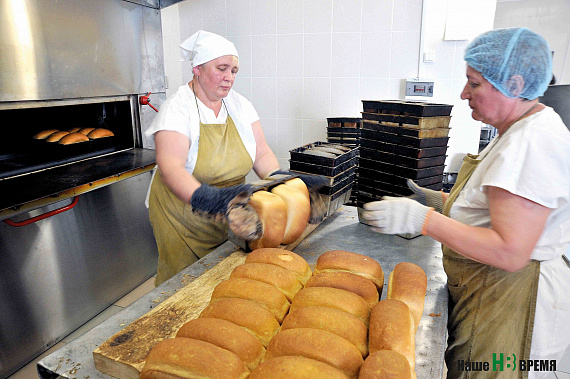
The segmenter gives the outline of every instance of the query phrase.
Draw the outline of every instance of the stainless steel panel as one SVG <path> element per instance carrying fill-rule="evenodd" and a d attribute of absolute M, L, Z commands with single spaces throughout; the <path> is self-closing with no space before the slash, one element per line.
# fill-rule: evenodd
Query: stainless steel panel
<path fill-rule="evenodd" d="M 160 10 L 120 0 L 0 0 L 0 24 L 2 28 L 2 37 L 0 41 L 0 101 L 15 101 L 112 96 L 164 90 L 164 70 Z"/>
<path fill-rule="evenodd" d="M 145 173 L 79 196 L 78 206 L 70 210 L 27 226 L 16 228 L 0 223 L 0 379 L 5 377 L 47 349 L 150 277 L 156 272 L 157 251 L 144 202 L 151 173 Z M 16 221 L 65 205 L 67 201 L 58 203 L 43 209 L 14 217 Z"/>

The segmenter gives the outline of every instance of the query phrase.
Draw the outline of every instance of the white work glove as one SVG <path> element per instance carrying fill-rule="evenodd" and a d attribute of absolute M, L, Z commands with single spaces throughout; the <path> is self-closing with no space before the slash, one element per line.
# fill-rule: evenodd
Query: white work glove
<path fill-rule="evenodd" d="M 407 184 L 408 188 L 414 192 L 414 195 L 409 196 L 410 199 L 415 200 L 424 205 L 432 208 L 439 213 L 442 213 L 443 209 L 443 191 L 437 191 L 424 188 L 419 186 L 411 179 L 407 179 Z"/>
<path fill-rule="evenodd" d="M 392 197 L 384 196 L 382 201 L 371 202 L 364 204 L 365 211 L 361 213 L 361 218 L 375 231 L 386 234 L 404 234 L 406 233 L 417 234 L 422 232 L 422 228 L 429 213 L 435 209 L 423 205 L 418 202 L 406 197 Z"/>

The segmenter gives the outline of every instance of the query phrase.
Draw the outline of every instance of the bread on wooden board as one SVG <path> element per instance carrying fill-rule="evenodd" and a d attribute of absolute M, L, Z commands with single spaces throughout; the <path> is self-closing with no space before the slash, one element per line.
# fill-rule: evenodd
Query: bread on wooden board
<path fill-rule="evenodd" d="M 284 182 L 285 185 L 288 185 L 293 187 L 297 189 L 303 193 L 306 197 L 310 199 L 309 192 L 307 187 L 305 183 L 299 178 L 294 178 Z"/>
<path fill-rule="evenodd" d="M 310 206 L 310 200 L 302 192 L 290 185 L 281 184 L 271 189 L 271 193 L 279 196 L 284 200 L 287 205 L 287 223 L 282 244 L 286 245 L 295 242 L 303 233 L 308 223 L 311 211 Z"/>
<path fill-rule="evenodd" d="M 382 268 L 379 262 L 368 256 L 357 253 L 339 250 L 332 250 L 324 253 L 319 256 L 314 272 L 314 274 L 324 271 L 345 271 L 357 274 L 372 280 L 377 287 L 381 297 L 384 283 L 384 276 Z"/>
<path fill-rule="evenodd" d="M 305 287 L 331 287 L 346 290 L 354 293 L 360 296 L 372 307 L 379 301 L 379 296 L 377 288 L 371 280 L 359 275 L 343 271 L 331 272 L 333 271 L 325 271 L 314 275 L 310 278 Z"/>
<path fill-rule="evenodd" d="M 415 371 L 415 337 L 414 320 L 409 308 L 405 303 L 398 300 L 386 299 L 381 301 L 373 308 L 370 316 L 369 333 L 369 353 L 371 354 L 379 350 L 393 350 L 405 356 L 409 362 L 411 370 Z"/>
<path fill-rule="evenodd" d="M 83 142 L 85 142 L 90 141 L 88 137 L 80 133 L 69 133 L 61 138 L 58 142 L 59 144 L 66 145 Z"/>
<path fill-rule="evenodd" d="M 33 136 L 33 139 L 45 139 L 54 133 L 59 132 L 59 130 L 55 129 L 49 129 L 47 130 L 41 131 L 37 133 L 37 134 Z"/>
<path fill-rule="evenodd" d="M 46 142 L 51 142 L 49 143 L 57 142 L 62 138 L 70 133 L 66 131 L 59 131 L 49 135 L 46 139 Z"/>
<path fill-rule="evenodd" d="M 367 357 L 361 367 L 359 374 L 359 379 L 412 379 L 415 377 L 410 367 L 408 360 L 400 353 L 390 350 L 378 350 Z"/>
<path fill-rule="evenodd" d="M 252 372 L 248 379 L 338 379 L 348 379 L 347 375 L 333 367 L 325 363 L 312 359 L 299 356 L 279 356 L 264 361 Z"/>
<path fill-rule="evenodd" d="M 311 276 L 312 274 L 310 267 L 306 260 L 304 258 L 293 252 L 282 249 L 274 248 L 263 248 L 261 249 L 257 249 L 249 253 L 246 257 L 245 263 L 267 263 L 276 265 L 287 269 L 295 274 L 299 282 L 304 286 Z"/>
<path fill-rule="evenodd" d="M 247 378 L 250 372 L 237 355 L 229 351 L 216 346 L 210 343 L 194 339 L 180 337 L 163 340 L 153 347 L 147 356 L 146 360 L 140 375 L 140 379 L 163 379 L 210 378 L 234 378 L 238 379 Z"/>
<path fill-rule="evenodd" d="M 266 348 L 270 340 L 278 331 L 280 326 L 273 314 L 261 305 L 254 301 L 250 300 L 235 298 L 224 298 L 209 304 L 201 313 L 199 317 L 204 318 L 220 318 L 226 320 L 243 327 L 255 335 Z"/>
<path fill-rule="evenodd" d="M 280 245 L 283 240 L 287 223 L 287 205 L 281 197 L 266 191 L 257 191 L 252 194 L 249 200 L 249 204 L 254 208 L 263 226 L 263 234 L 261 238 L 247 242 L 251 250 L 265 247 L 274 248 Z"/>
<path fill-rule="evenodd" d="M 286 317 L 281 327 L 281 332 L 285 330 L 299 328 L 314 328 L 328 331 L 342 337 L 352 343 L 361 353 L 364 358 L 368 355 L 368 329 L 364 322 L 348 312 L 332 308 L 317 306 L 311 306 L 296 309 L 290 312 Z"/>
<path fill-rule="evenodd" d="M 418 265 L 408 262 L 402 262 L 397 264 L 389 276 L 387 299 L 394 299 L 402 301 L 407 304 L 414 318 L 415 324 L 415 331 L 417 331 L 423 312 L 427 286 L 427 277 L 423 269 Z"/>
<path fill-rule="evenodd" d="M 294 329 L 290 329 L 279 332 L 271 341 L 267 348 L 264 360 L 268 360 L 274 357 L 285 356 L 302 356 L 308 358 L 317 360 L 330 365 L 341 371 L 350 378 L 357 378 L 360 367 L 363 363 L 363 359 L 359 350 L 351 343 L 343 338 L 324 330 L 309 328 L 298 328 Z"/>
<path fill-rule="evenodd" d="M 282 292 L 274 285 L 256 280 L 244 278 L 232 278 L 223 281 L 214 288 L 210 302 L 214 302 L 224 298 L 239 298 L 252 300 L 260 304 L 270 311 L 279 323 L 281 324 L 290 307 L 290 303 Z"/>
<path fill-rule="evenodd" d="M 249 370 L 253 370 L 261 361 L 265 353 L 265 349 L 259 340 L 251 333 L 242 327 L 223 319 L 213 318 L 197 318 L 186 323 L 177 331 L 176 338 L 182 337 L 195 339 L 208 342 L 214 345 L 232 352 L 239 357 Z"/>
<path fill-rule="evenodd" d="M 245 263 L 245 264 L 235 267 L 231 273 L 229 278 L 246 278 L 256 280 L 275 285 L 286 297 L 290 302 L 295 295 L 302 287 L 293 273 L 286 269 L 272 264 L 264 263 Z"/>
<path fill-rule="evenodd" d="M 341 310 L 349 313 L 358 318 L 367 325 L 369 324 L 370 308 L 367 302 L 361 297 L 352 292 L 340 289 L 328 287 L 312 287 L 310 288 L 305 288 L 298 292 L 291 304 L 290 312 L 296 309 L 313 306 L 322 306 Z"/>
<path fill-rule="evenodd" d="M 114 136 L 113 132 L 107 129 L 101 128 L 96 128 L 89 132 L 87 136 L 91 139 L 95 139 L 107 137 Z"/>
<path fill-rule="evenodd" d="M 79 133 L 81 133 L 87 136 L 88 136 L 88 134 L 94 130 L 96 129 L 93 127 L 86 127 L 88 128 L 83 128 L 79 130 Z"/>

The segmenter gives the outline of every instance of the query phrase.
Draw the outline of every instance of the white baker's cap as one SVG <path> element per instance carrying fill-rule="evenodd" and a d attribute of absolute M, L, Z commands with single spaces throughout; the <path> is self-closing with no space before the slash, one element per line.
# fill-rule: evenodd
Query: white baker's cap
<path fill-rule="evenodd" d="M 238 57 L 238 54 L 234 44 L 223 37 L 213 33 L 201 30 L 198 31 L 179 45 L 181 50 L 181 61 L 191 61 L 193 67 L 205 63 L 222 56 L 231 55 Z"/>

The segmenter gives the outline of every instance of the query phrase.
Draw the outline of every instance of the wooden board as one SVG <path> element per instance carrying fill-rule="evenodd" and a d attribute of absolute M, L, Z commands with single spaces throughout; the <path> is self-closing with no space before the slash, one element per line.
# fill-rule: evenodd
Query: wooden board
<path fill-rule="evenodd" d="M 174 337 L 179 328 L 188 321 L 197 318 L 203 310 L 209 303 L 214 287 L 221 282 L 229 278 L 230 274 L 235 267 L 244 263 L 246 255 L 243 251 L 238 250 L 215 266 L 184 287 L 143 316 L 132 323 L 106 341 L 93 352 L 95 367 L 100 371 L 111 376 L 123 379 L 138 379 L 148 353 L 157 343 L 164 339 Z"/>

